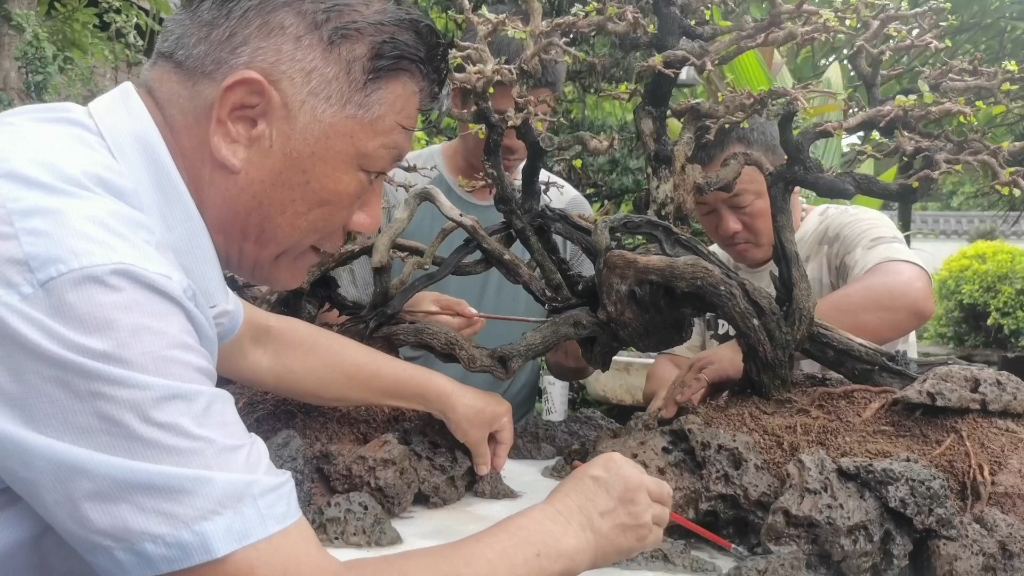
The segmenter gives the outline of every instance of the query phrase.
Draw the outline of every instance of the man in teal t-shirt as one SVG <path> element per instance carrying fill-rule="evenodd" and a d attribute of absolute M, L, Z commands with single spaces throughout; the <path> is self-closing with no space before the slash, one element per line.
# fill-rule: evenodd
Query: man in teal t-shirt
<path fill-rule="evenodd" d="M 437 187 L 458 210 L 477 219 L 485 227 L 501 222 L 504 218 L 493 205 L 493 191 L 489 187 L 471 185 L 483 181 L 483 139 L 467 126 L 460 126 L 460 136 L 453 140 L 416 151 L 406 157 L 406 164 L 417 168 L 417 172 L 393 171 L 390 178 L 404 184 L 429 184 Z M 480 312 L 512 316 L 543 317 L 547 312 L 520 286 L 511 284 L 494 268 L 483 274 L 466 277 L 450 276 L 432 286 L 430 290 L 463 300 Z M 538 394 L 540 363 L 535 360 L 523 366 L 510 381 L 501 381 L 488 374 L 468 372 L 459 364 L 442 362 L 425 350 L 406 348 L 401 351 L 404 359 L 443 373 L 456 380 L 478 388 L 501 394 L 512 405 L 518 424 L 533 413 Z M 540 178 L 544 203 L 571 213 L 592 216 L 592 207 L 570 184 L 543 169 Z M 546 360 L 551 375 L 564 380 L 579 380 L 594 372 L 583 360 L 576 342 L 567 342 L 547 355 Z M 372 280 L 368 258 L 364 258 L 334 273 L 346 297 L 364 303 L 372 292 Z M 431 206 L 422 206 L 401 237 L 429 246 L 448 220 Z M 492 320 L 486 323 L 474 338 L 478 343 L 489 348 L 517 341 L 534 325 Z M 561 91 L 565 76 L 565 63 L 544 63 L 537 83 L 530 95 L 538 98 L 551 97 Z M 501 151 L 503 167 L 517 184 L 526 155 L 525 145 L 516 138 L 514 130 L 507 130 Z M 488 46 L 494 59 L 515 62 L 523 53 L 523 41 L 499 33 Z M 556 237 L 560 250 L 574 271 L 588 275 L 594 274 L 593 265 L 578 248 Z M 407 193 L 403 188 L 385 185 L 382 228 L 393 219 Z M 497 84 L 491 96 L 491 105 L 499 116 L 514 105 L 512 86 Z M 467 235 L 460 229 L 446 239 L 437 253 L 448 254 L 462 243 Z M 466 95 L 457 89 L 453 93 L 453 106 L 466 108 L 471 106 Z M 511 250 L 525 260 L 530 256 L 523 246 L 517 242 Z M 468 42 L 476 41 L 475 30 L 469 29 L 462 39 Z M 504 8 L 488 7 L 491 14 L 506 12 Z M 526 23 L 521 12 L 511 11 Z M 402 270 L 399 262 L 395 274 Z M 543 104 L 538 111 L 546 113 Z"/>

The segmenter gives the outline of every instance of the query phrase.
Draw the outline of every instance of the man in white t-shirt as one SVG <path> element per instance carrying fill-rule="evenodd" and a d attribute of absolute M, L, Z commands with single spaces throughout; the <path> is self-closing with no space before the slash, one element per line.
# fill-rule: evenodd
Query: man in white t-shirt
<path fill-rule="evenodd" d="M 825 205 L 813 208 L 803 204 L 797 188 L 791 202 L 798 251 L 809 278 L 816 304 L 816 317 L 866 341 L 916 357 L 915 331 L 928 321 L 935 310 L 930 274 L 906 243 L 896 225 L 881 212 L 858 206 Z M 696 201 L 696 217 L 715 244 L 710 248 L 733 269 L 770 293 L 775 291 L 769 275 L 777 270 L 772 260 L 774 239 L 766 180 L 756 168 L 746 167 L 731 193 L 716 191 Z M 672 417 L 681 403 L 697 403 L 728 388 L 742 377 L 743 359 L 732 328 L 724 321 L 711 314 L 696 320 L 691 340 L 658 356 L 647 375 L 644 401 L 661 406 L 662 417 Z M 758 152 L 775 165 L 785 161 L 776 124 L 755 118 L 747 127 L 720 132 L 716 141 L 698 152 L 696 160 L 707 170 L 716 170 L 727 155 L 744 150 Z M 801 360 L 800 369 L 817 372 L 823 368 L 810 360 Z"/>

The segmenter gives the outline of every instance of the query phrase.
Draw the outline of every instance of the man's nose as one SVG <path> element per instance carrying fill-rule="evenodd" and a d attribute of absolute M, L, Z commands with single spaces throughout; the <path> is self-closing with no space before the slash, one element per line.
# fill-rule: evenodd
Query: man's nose
<path fill-rule="evenodd" d="M 737 234 L 741 232 L 744 227 L 738 218 L 729 210 L 724 210 L 720 213 L 717 228 L 718 233 L 723 237 L 729 237 Z"/>
<path fill-rule="evenodd" d="M 377 233 L 380 227 L 382 220 L 382 206 L 383 186 L 377 186 L 373 192 L 367 195 L 354 212 L 348 226 L 348 231 L 361 235 L 372 235 Z"/>

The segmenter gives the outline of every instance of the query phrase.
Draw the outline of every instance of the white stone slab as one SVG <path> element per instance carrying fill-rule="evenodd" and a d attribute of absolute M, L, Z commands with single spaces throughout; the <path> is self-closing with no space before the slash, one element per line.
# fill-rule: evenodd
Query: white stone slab
<path fill-rule="evenodd" d="M 384 555 L 452 542 L 464 538 L 487 528 L 507 517 L 542 501 L 551 491 L 558 482 L 541 476 L 541 470 L 554 461 L 510 460 L 503 471 L 503 476 L 508 485 L 520 492 L 521 496 L 517 499 L 507 500 L 484 500 L 471 495 L 450 506 L 432 510 L 416 505 L 404 516 L 393 520 L 393 524 L 403 538 L 403 543 L 397 546 L 382 548 L 331 548 L 329 553 L 342 560 Z M 660 576 L 665 573 L 613 568 L 604 568 L 586 572 L 586 576 Z M 712 549 L 701 547 L 695 553 L 717 563 L 725 571 L 734 566 L 734 561 L 728 556 Z"/>

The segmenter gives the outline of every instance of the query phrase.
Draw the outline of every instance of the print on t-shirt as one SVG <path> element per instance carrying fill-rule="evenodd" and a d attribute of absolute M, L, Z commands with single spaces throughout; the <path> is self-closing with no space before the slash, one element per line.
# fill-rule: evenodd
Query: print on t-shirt
<path fill-rule="evenodd" d="M 705 328 L 704 332 L 705 336 L 704 349 L 707 350 L 735 339 L 736 332 L 725 320 L 718 318 L 716 314 L 712 313 L 705 314 Z"/>

